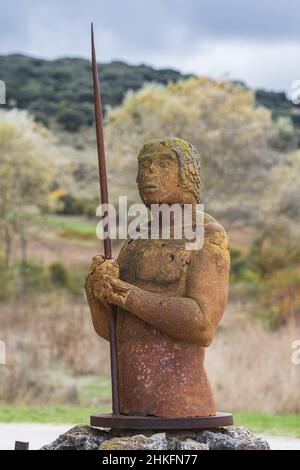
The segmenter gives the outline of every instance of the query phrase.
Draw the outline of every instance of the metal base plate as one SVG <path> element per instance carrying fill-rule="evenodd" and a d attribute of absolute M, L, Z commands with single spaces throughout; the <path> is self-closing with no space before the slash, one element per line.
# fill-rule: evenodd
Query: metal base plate
<path fill-rule="evenodd" d="M 233 424 L 233 419 L 232 414 L 219 412 L 214 416 L 185 417 L 181 418 L 164 418 L 149 416 L 132 416 L 124 415 L 100 414 L 92 415 L 90 419 L 90 423 L 93 427 L 117 429 L 149 429 L 153 430 L 190 429 L 205 429 L 216 428 L 225 426 L 229 426 Z"/>

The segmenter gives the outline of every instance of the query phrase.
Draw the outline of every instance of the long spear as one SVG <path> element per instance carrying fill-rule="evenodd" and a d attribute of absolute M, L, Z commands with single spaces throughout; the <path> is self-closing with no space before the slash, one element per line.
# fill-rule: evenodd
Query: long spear
<path fill-rule="evenodd" d="M 95 119 L 97 142 L 99 176 L 101 203 L 104 204 L 108 204 L 108 190 L 106 168 L 102 113 L 100 84 L 97 67 L 93 28 L 93 24 L 92 22 L 91 29 L 92 66 L 94 97 Z M 109 322 L 110 344 L 111 374 L 113 415 L 116 415 L 120 414 L 119 392 L 118 381 L 118 365 L 117 354 L 116 331 L 116 320 L 117 316 L 116 307 L 110 304 L 109 307 Z M 104 239 L 104 254 L 106 259 L 112 259 L 112 249 L 110 236 L 109 236 Z M 104 228 L 105 233 L 109 231 L 108 224 Z M 104 217 L 107 217 L 108 213 L 104 213 Z"/>

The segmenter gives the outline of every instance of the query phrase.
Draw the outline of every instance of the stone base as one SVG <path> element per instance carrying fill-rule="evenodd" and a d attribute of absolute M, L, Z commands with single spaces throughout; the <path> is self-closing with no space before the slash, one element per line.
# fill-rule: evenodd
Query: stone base
<path fill-rule="evenodd" d="M 153 450 L 270 450 L 268 442 L 254 435 L 244 427 L 238 427 L 234 426 L 222 427 L 212 430 L 192 431 L 171 431 L 165 432 L 141 431 L 141 432 L 126 430 L 114 430 L 94 428 L 87 425 L 79 425 L 72 428 L 68 431 L 60 436 L 53 442 L 43 447 L 41 450 Z"/>

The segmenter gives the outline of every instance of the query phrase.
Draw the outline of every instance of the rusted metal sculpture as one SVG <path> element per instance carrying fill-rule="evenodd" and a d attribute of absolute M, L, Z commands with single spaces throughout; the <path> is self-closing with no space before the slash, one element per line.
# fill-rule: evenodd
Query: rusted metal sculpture
<path fill-rule="evenodd" d="M 91 424 L 97 426 L 128 428 L 174 429 L 179 428 L 207 428 L 233 424 L 231 414 L 218 413 L 204 367 L 204 351 L 211 343 L 227 303 L 229 268 L 230 261 L 227 235 L 223 227 L 212 217 L 204 214 L 204 244 L 200 249 L 191 251 L 186 248 L 187 239 L 163 238 L 160 231 L 159 239 L 128 239 L 124 244 L 116 261 L 111 259 L 111 245 L 106 241 L 105 256 L 94 256 L 86 283 L 86 291 L 95 330 L 102 337 L 109 341 L 111 345 L 114 415 L 95 415 L 91 417 Z M 185 141 L 175 138 L 167 138 L 148 142 L 142 146 L 138 156 L 138 170 L 137 181 L 141 199 L 147 207 L 158 203 L 171 204 L 192 204 L 193 211 L 200 199 L 200 165 L 196 149 Z M 93 43 L 93 64 L 96 107 L 97 134 L 102 202 L 107 202 L 107 191 L 100 98 L 94 47 Z M 117 320 L 112 310 L 111 304 L 117 309 Z"/>
<path fill-rule="evenodd" d="M 92 66 L 94 97 L 95 119 L 97 145 L 99 176 L 101 203 L 104 204 L 108 204 L 108 191 L 106 170 L 105 151 L 103 130 L 102 107 L 101 103 L 100 84 L 97 67 L 93 28 L 93 24 L 91 25 Z M 113 414 L 117 416 L 120 412 L 119 396 L 118 377 L 118 368 L 116 338 L 116 307 L 111 303 L 108 308 L 109 314 L 109 329 L 110 347 L 111 369 L 112 395 Z M 104 239 L 104 249 L 105 259 L 110 260 L 112 257 L 112 249 L 110 236 Z M 109 231 L 109 226 L 105 227 L 106 231 Z"/>

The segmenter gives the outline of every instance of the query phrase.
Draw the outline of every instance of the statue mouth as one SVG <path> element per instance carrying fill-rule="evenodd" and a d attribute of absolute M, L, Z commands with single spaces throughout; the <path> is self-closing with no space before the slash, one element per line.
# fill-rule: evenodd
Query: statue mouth
<path fill-rule="evenodd" d="M 143 190 L 147 192 L 152 192 L 158 190 L 158 186 L 153 184 L 147 184 L 143 186 Z"/>

